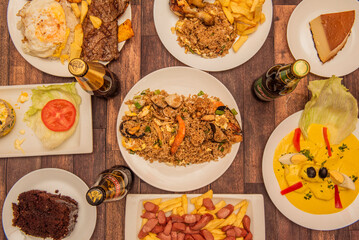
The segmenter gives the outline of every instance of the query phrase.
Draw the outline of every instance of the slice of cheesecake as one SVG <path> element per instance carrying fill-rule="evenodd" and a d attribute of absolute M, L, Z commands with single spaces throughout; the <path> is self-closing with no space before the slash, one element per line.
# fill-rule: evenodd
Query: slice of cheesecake
<path fill-rule="evenodd" d="M 315 45 L 317 51 L 319 56 L 320 60 L 324 63 L 331 59 L 344 47 L 351 32 L 351 29 L 354 23 L 355 17 L 355 11 L 353 10 L 351 11 L 341 12 L 335 13 L 323 14 L 314 19 L 310 23 L 310 27 Z"/>

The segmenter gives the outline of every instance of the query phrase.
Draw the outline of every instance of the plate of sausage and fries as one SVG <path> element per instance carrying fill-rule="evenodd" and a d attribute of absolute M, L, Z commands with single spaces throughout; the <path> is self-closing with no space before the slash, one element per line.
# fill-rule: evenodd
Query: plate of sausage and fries
<path fill-rule="evenodd" d="M 147 240 L 164 239 L 171 239 L 171 237 L 182 240 L 184 236 L 189 235 L 194 239 L 223 239 L 230 236 L 246 239 L 265 239 L 265 230 L 264 205 L 263 196 L 259 194 L 213 194 L 213 190 L 210 190 L 203 194 L 154 194 L 149 195 L 143 194 L 129 194 L 126 199 L 126 210 L 125 239 L 143 239 Z"/>

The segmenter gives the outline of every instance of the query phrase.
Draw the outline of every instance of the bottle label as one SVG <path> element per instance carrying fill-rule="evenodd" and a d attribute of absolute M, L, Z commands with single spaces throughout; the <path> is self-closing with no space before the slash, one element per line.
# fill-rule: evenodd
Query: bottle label
<path fill-rule="evenodd" d="M 276 97 L 271 96 L 271 95 L 263 86 L 262 81 L 262 77 L 261 77 L 255 81 L 253 86 L 256 96 L 262 100 L 266 101 L 270 101 L 274 99 Z"/>
<path fill-rule="evenodd" d="M 125 191 L 125 183 L 123 178 L 121 177 L 123 176 L 116 175 L 116 177 L 115 177 L 111 175 L 107 175 L 103 178 L 111 182 L 113 184 L 108 184 L 108 188 L 107 195 L 109 194 L 110 195 L 106 197 L 113 199 L 113 198 L 117 198 L 120 196 L 124 195 Z"/>

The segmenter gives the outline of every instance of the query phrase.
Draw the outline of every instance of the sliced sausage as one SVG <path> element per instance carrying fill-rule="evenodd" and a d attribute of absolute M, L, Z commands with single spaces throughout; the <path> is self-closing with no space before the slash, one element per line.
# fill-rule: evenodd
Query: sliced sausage
<path fill-rule="evenodd" d="M 193 240 L 195 239 L 191 236 L 193 235 L 188 234 L 185 234 L 184 240 Z"/>
<path fill-rule="evenodd" d="M 211 232 L 205 229 L 201 230 L 201 232 L 202 236 L 206 239 L 204 240 L 214 240 L 214 238 Z"/>
<path fill-rule="evenodd" d="M 228 229 L 226 232 L 226 236 L 229 237 L 236 237 L 236 233 L 234 229 L 232 228 L 233 229 Z"/>
<path fill-rule="evenodd" d="M 181 232 L 178 232 L 178 236 L 177 234 L 178 239 L 176 240 L 184 240 L 185 236 L 185 234 Z"/>
<path fill-rule="evenodd" d="M 234 206 L 232 204 L 228 204 L 228 205 L 219 210 L 216 214 L 218 218 L 223 219 L 228 217 L 234 210 Z"/>
<path fill-rule="evenodd" d="M 167 224 L 164 229 L 163 233 L 166 235 L 170 235 L 171 229 L 172 231 L 172 221 L 171 220 L 167 222 Z"/>
<path fill-rule="evenodd" d="M 178 233 L 173 231 L 171 233 L 171 240 L 178 240 Z"/>
<path fill-rule="evenodd" d="M 149 233 L 145 232 L 141 229 L 139 233 L 138 234 L 138 238 L 141 239 L 145 238 L 148 234 Z"/>
<path fill-rule="evenodd" d="M 144 207 L 146 210 L 146 211 L 150 212 L 157 213 L 157 212 L 159 208 L 159 206 L 155 204 L 150 202 L 146 202 L 144 205 Z"/>
<path fill-rule="evenodd" d="M 157 234 L 161 232 L 163 232 L 164 228 L 165 227 L 161 225 L 157 225 L 150 231 L 153 233 Z"/>
<path fill-rule="evenodd" d="M 241 232 L 241 237 L 246 237 L 246 236 L 248 233 L 244 228 L 240 228 Z"/>
<path fill-rule="evenodd" d="M 181 232 L 185 231 L 186 227 L 187 226 L 183 223 L 176 223 L 178 222 L 172 224 L 172 231 L 183 231 Z"/>
<path fill-rule="evenodd" d="M 167 235 L 162 232 L 158 234 L 157 233 L 157 238 L 159 238 L 161 240 L 171 240 L 171 236 L 169 235 Z"/>
<path fill-rule="evenodd" d="M 156 218 L 156 214 L 152 212 L 146 211 L 145 213 L 141 215 L 141 218 L 152 219 Z"/>
<path fill-rule="evenodd" d="M 208 210 L 214 210 L 215 208 L 215 206 L 210 198 L 204 198 L 203 200 L 203 204 L 206 208 Z"/>
<path fill-rule="evenodd" d="M 205 240 L 205 238 L 204 238 L 199 234 L 192 234 L 192 236 L 194 239 L 195 240 Z"/>
<path fill-rule="evenodd" d="M 197 234 L 201 231 L 197 230 L 193 230 L 188 226 L 186 226 L 186 228 L 184 232 L 184 233 L 189 234 Z"/>
<path fill-rule="evenodd" d="M 250 231 L 244 239 L 245 240 L 252 240 L 253 238 L 252 234 Z"/>
<path fill-rule="evenodd" d="M 202 215 L 198 214 L 195 214 L 197 222 L 198 221 L 201 219 Z"/>
<path fill-rule="evenodd" d="M 184 222 L 183 216 L 182 218 L 181 216 L 174 214 L 173 213 L 170 217 L 173 223 L 178 222 Z"/>
<path fill-rule="evenodd" d="M 139 238 L 141 239 L 145 237 L 157 224 L 158 223 L 158 219 L 149 219 L 143 226 L 140 231 L 138 235 Z"/>
<path fill-rule="evenodd" d="M 184 222 L 189 224 L 197 222 L 197 218 L 196 215 L 192 214 L 186 214 L 183 216 Z"/>
<path fill-rule="evenodd" d="M 250 219 L 246 214 L 243 218 L 243 221 L 242 219 L 244 229 L 248 232 L 250 232 Z"/>
<path fill-rule="evenodd" d="M 166 224 L 167 220 L 164 212 L 162 211 L 163 210 L 159 211 L 157 216 L 159 223 L 160 224 L 164 224 L 162 225 Z"/>
<path fill-rule="evenodd" d="M 214 217 L 210 214 L 204 214 L 201 218 L 195 225 L 190 228 L 193 230 L 199 230 L 201 229 L 209 223 Z"/>
<path fill-rule="evenodd" d="M 229 225 L 223 227 L 220 229 L 224 232 L 225 232 L 230 229 L 235 228 L 233 226 Z"/>
<path fill-rule="evenodd" d="M 235 227 L 233 228 L 234 230 L 237 238 L 238 237 L 242 237 L 242 231 L 239 227 Z"/>

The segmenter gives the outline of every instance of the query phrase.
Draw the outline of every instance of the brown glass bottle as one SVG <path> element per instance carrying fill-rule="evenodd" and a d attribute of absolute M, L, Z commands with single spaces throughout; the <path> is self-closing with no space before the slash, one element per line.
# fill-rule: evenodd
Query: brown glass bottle
<path fill-rule="evenodd" d="M 283 65 L 285 64 L 279 64 L 272 67 L 259 78 L 254 82 L 253 87 L 254 92 L 257 97 L 261 100 L 266 101 L 270 101 L 282 96 L 286 95 L 292 92 L 296 88 L 299 81 L 307 75 L 310 71 L 310 66 L 308 62 L 304 60 L 300 59 L 291 64 Z"/>
<path fill-rule="evenodd" d="M 106 170 L 99 174 L 98 178 L 94 185 L 90 188 L 86 194 L 86 198 L 89 204 L 96 206 L 104 202 L 114 201 L 122 199 L 128 192 L 132 187 L 133 181 L 133 177 L 134 177 L 132 172 L 129 168 L 124 166 L 117 165 Z"/>
<path fill-rule="evenodd" d="M 68 67 L 69 71 L 76 79 L 79 83 L 82 88 L 87 92 L 94 95 L 107 98 L 115 96 L 119 91 L 119 85 L 118 80 L 115 74 L 110 71 L 107 67 L 100 63 L 94 62 L 85 62 L 84 60 L 77 58 L 70 60 Z"/>

